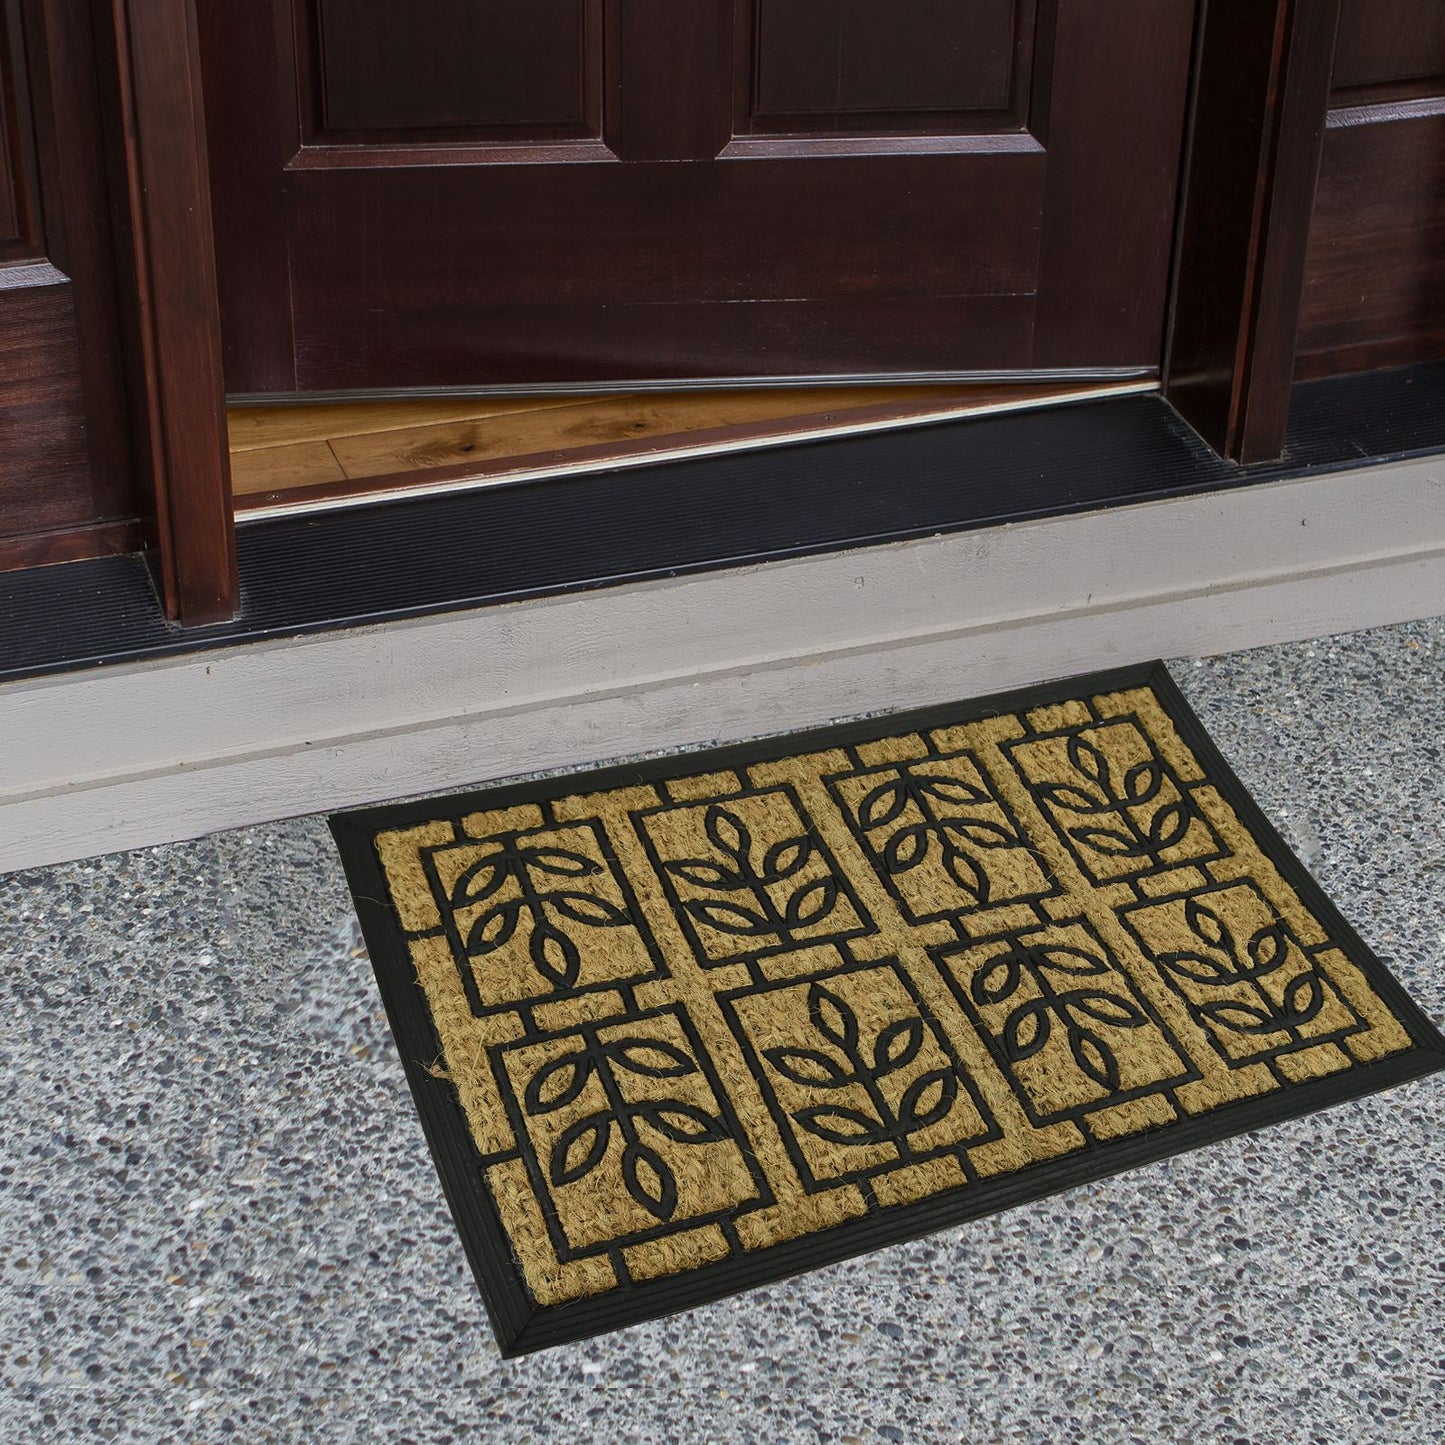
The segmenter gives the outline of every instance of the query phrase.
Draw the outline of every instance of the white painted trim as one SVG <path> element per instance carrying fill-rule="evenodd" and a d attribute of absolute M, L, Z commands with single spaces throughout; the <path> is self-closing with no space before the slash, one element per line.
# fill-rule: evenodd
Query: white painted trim
<path fill-rule="evenodd" d="M 801 727 L 843 716 L 949 700 L 1146 658 L 1210 653 L 1400 621 L 1445 610 L 1445 458 L 1431 459 L 662 581 L 14 683 L 0 687 L 0 871 L 197 835 L 207 831 L 654 750 Z"/>

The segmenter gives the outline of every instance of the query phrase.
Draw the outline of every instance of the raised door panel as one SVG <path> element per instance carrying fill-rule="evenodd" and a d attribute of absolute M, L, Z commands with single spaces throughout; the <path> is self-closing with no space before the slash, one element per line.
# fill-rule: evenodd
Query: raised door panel
<path fill-rule="evenodd" d="M 364 0 L 317 0 L 305 38 L 317 91 L 318 134 L 461 131 L 475 139 L 556 138 L 596 135 L 600 127 L 602 44 L 602 0 L 430 0 L 426 6 L 380 5 Z"/>
<path fill-rule="evenodd" d="M 136 505 L 125 438 L 124 407 L 105 196 L 99 169 L 100 140 L 93 89 L 84 89 L 85 77 L 94 73 L 89 31 L 78 9 L 55 0 L 0 0 L 0 337 L 0 568 L 88 554 L 133 542 Z"/>
<path fill-rule="evenodd" d="M 932 373 L 1146 372 L 1158 363 L 1193 0 L 902 0 L 901 5 L 840 0 L 592 0 L 572 6 L 413 4 L 393 81 L 372 86 L 392 7 L 379 0 L 323 0 L 315 11 L 284 0 L 244 8 L 200 0 L 229 384 L 234 393 L 556 385 Z M 518 29 L 504 78 L 455 58 L 478 43 L 463 10 Z M 331 5 L 353 22 L 346 43 L 366 52 L 352 61 L 326 37 Z"/>
<path fill-rule="evenodd" d="M 91 494 L 84 407 L 76 344 L 76 321 L 72 289 L 50 266 L 0 268 L 0 327 L 5 339 L 0 351 L 0 566 L 7 560 L 6 539 L 86 525 L 95 520 Z"/>
<path fill-rule="evenodd" d="M 1387 88 L 1397 94 L 1414 82 L 1436 80 L 1445 75 L 1445 7 L 1440 0 L 1343 0 L 1333 79 L 1336 103 L 1347 100 L 1343 92 Z"/>
<path fill-rule="evenodd" d="M 1006 116 L 1021 128 L 1027 116 L 1028 61 L 1036 16 L 1034 4 L 1003 0 L 898 0 L 884 7 L 870 0 L 756 0 L 739 8 L 739 75 L 742 81 L 738 131 L 923 131 L 939 129 L 984 128 Z"/>
<path fill-rule="evenodd" d="M 23 31 L 18 7 L 10 2 L 0 13 L 0 261 L 36 259 L 40 256 L 39 207 L 35 187 L 34 131 L 28 95 L 28 78 L 23 49 Z"/>
<path fill-rule="evenodd" d="M 1445 7 L 1437 0 L 1346 0 L 1337 44 L 1332 94 L 1311 231 L 1298 348 L 1297 374 L 1303 378 L 1445 357 Z"/>

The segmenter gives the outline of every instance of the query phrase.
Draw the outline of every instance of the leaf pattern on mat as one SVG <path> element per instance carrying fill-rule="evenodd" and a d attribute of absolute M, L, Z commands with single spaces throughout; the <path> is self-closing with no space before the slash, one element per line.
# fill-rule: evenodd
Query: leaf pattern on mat
<path fill-rule="evenodd" d="M 1042 1054 L 1059 1029 L 1063 1031 L 1070 1056 L 1078 1070 L 1105 1092 L 1113 1093 L 1121 1088 L 1118 1043 L 1102 1030 L 1134 1030 L 1152 1023 L 1137 999 L 1122 991 L 1105 956 L 1077 944 L 1054 941 L 1020 943 L 994 956 L 972 976 L 968 994 L 980 1009 L 1005 1004 L 1024 995 L 1006 1015 L 999 1033 L 1004 1058 L 1013 1065 Z"/>
<path fill-rule="evenodd" d="M 486 840 L 488 851 L 470 864 L 453 882 L 448 901 L 455 914 L 487 904 L 467 922 L 463 943 L 468 959 L 481 960 L 503 949 L 525 928 L 526 956 L 538 976 L 553 991 L 564 992 L 578 987 L 583 968 L 585 942 L 589 932 L 635 926 L 629 907 L 593 889 L 605 889 L 610 881 L 605 866 L 584 853 L 560 846 L 526 843 L 518 834 L 505 834 Z"/>
<path fill-rule="evenodd" d="M 792 1110 L 791 1117 L 800 1128 L 826 1142 L 850 1147 L 896 1142 L 945 1118 L 957 1098 L 958 1078 L 951 1066 L 928 1070 L 909 1082 L 896 1106 L 891 1104 L 880 1082 L 915 1062 L 925 1041 L 925 1021 L 917 1016 L 892 1021 L 867 1036 L 855 1009 L 842 995 L 816 980 L 808 990 L 807 1011 L 810 1025 L 823 1047 L 782 1045 L 763 1050 L 763 1057 L 783 1079 L 808 1090 L 835 1091 L 860 1086 L 868 1104 L 863 1108 L 858 1090 L 849 1096 L 853 1102 L 828 1101 Z"/>
<path fill-rule="evenodd" d="M 1300 970 L 1277 988 L 1278 1000 L 1260 984 L 1262 980 L 1288 968 L 1294 956 L 1285 927 L 1277 918 L 1254 929 L 1245 940 L 1239 940 L 1223 916 L 1193 896 L 1184 903 L 1184 922 L 1199 944 L 1194 948 L 1166 951 L 1155 955 L 1160 966 L 1177 978 L 1206 989 L 1230 990 L 1227 996 L 1195 1003 L 1194 1013 L 1217 1028 L 1241 1034 L 1287 1033 L 1313 1021 L 1326 1003 L 1323 982 L 1314 961 L 1300 957 Z"/>
<path fill-rule="evenodd" d="M 884 874 L 894 878 L 916 870 L 935 857 L 945 873 L 973 906 L 984 907 L 992 903 L 995 886 L 988 870 L 987 855 L 994 851 L 1030 847 L 1004 816 L 998 800 L 988 787 L 973 779 L 942 774 L 941 760 L 927 759 L 915 764 L 901 764 L 887 772 L 853 807 L 856 824 Z"/>
<path fill-rule="evenodd" d="M 717 1143 L 734 1137 L 725 1119 L 692 1101 L 654 1091 L 638 1099 L 620 1085 L 619 1074 L 650 1081 L 684 1079 L 701 1073 L 698 1061 L 674 1041 L 640 1030 L 617 1037 L 601 1038 L 593 1031 L 581 1036 L 578 1046 L 548 1060 L 533 1073 L 522 1092 L 522 1109 L 530 1118 L 542 1118 L 574 1105 L 594 1079 L 602 1086 L 591 1096 L 606 1101 L 570 1120 L 552 1142 L 546 1163 L 548 1180 L 555 1189 L 575 1184 L 594 1174 L 606 1160 L 615 1134 L 622 1144 L 616 1167 L 621 1184 L 634 1201 L 659 1221 L 671 1221 L 680 1202 L 676 1172 L 659 1145 L 696 1146 Z"/>
<path fill-rule="evenodd" d="M 1196 815 L 1193 804 L 1167 783 L 1164 765 L 1157 756 L 1126 765 L 1116 760 L 1088 734 L 1103 740 L 1126 730 L 1130 739 L 1143 737 L 1133 725 L 1115 723 L 1078 731 L 1069 737 L 1064 749 L 1073 777 L 1035 781 L 1036 795 L 1053 810 L 1065 835 L 1080 847 L 1100 857 L 1118 860 L 1136 860 L 1146 866 L 1160 866 L 1164 854 L 1184 841 Z"/>
<path fill-rule="evenodd" d="M 786 943 L 795 935 L 828 923 L 843 896 L 840 881 L 802 818 L 804 829 L 771 840 L 759 839 L 740 812 L 723 801 L 707 806 L 702 829 L 717 855 L 663 859 L 663 872 L 707 896 L 679 896 L 680 906 L 693 921 L 731 938 L 759 944 Z"/>

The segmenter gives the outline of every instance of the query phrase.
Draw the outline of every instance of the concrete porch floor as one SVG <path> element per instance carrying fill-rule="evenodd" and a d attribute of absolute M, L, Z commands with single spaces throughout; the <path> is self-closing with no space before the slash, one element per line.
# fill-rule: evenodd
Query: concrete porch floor
<path fill-rule="evenodd" d="M 1364 1445 L 1445 1440 L 1445 1075 L 680 1316 L 514 1362 L 499 1361 L 405 1087 L 324 820 L 310 818 L 0 878 L 0 1445 L 53 1441 L 540 1442 L 1045 1442 Z M 1433 1019 L 1445 1019 L 1445 618 L 1170 665 L 1227 759 L 1336 903 Z"/>

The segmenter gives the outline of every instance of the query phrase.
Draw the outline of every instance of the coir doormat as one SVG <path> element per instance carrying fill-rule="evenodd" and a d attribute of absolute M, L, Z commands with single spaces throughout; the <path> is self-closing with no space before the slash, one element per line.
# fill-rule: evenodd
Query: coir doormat
<path fill-rule="evenodd" d="M 622 768 L 340 815 L 332 820 L 387 1008 L 443 1184 L 505 1354 L 518 1353 L 661 1315 L 1425 1074 L 1445 1065 L 1445 1042 L 1322 895 L 1229 771 L 1160 665 Z"/>

